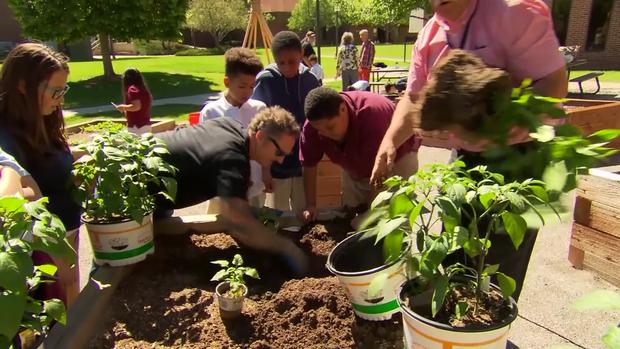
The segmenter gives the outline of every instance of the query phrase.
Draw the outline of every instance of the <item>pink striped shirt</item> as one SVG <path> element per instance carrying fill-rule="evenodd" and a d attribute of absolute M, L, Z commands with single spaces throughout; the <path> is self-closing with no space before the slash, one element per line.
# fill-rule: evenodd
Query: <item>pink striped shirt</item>
<path fill-rule="evenodd" d="M 559 44 L 554 32 L 549 9 L 543 1 L 537 0 L 471 0 L 469 7 L 458 21 L 451 22 L 435 13 L 419 34 L 413 49 L 408 79 L 407 92 L 413 95 L 421 90 L 429 78 L 432 67 L 450 50 L 450 46 L 458 48 L 463 40 L 463 48 L 479 56 L 487 65 L 503 69 L 510 73 L 516 87 L 524 78 L 530 78 L 535 81 L 544 77 L 564 66 L 565 62 L 558 49 Z M 468 20 L 470 24 L 467 37 L 463 39 Z"/>

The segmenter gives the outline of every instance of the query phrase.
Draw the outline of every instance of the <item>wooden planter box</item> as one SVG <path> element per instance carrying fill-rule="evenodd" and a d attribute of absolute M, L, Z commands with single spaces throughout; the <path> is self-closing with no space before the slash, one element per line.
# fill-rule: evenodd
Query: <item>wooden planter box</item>
<path fill-rule="evenodd" d="M 317 208 L 338 208 L 342 206 L 342 196 L 341 175 L 342 171 L 341 167 L 333 163 L 325 156 L 317 166 L 317 199 L 316 197 Z"/>
<path fill-rule="evenodd" d="M 574 220 L 568 259 L 575 268 L 591 270 L 614 285 L 620 287 L 620 166 L 612 166 L 589 170 L 591 174 L 581 177 L 578 184 L 574 215 Z"/>
<path fill-rule="evenodd" d="M 569 123 L 577 127 L 582 131 L 584 135 L 588 135 L 602 129 L 616 128 L 620 128 L 620 102 L 615 101 L 595 100 L 569 99 L 564 105 Z M 423 145 L 433 147 L 448 148 L 448 138 L 447 134 L 438 132 L 423 132 Z M 615 139 L 609 146 L 620 150 L 620 139 Z"/>

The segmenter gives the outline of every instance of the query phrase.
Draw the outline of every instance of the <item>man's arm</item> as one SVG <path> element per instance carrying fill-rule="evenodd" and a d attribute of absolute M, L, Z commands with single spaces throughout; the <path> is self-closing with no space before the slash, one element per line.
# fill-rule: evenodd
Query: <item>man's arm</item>
<path fill-rule="evenodd" d="M 221 198 L 221 216 L 229 234 L 242 243 L 253 248 L 282 255 L 286 258 L 289 265 L 297 274 L 302 274 L 306 271 L 308 263 L 306 256 L 292 241 L 274 233 L 261 224 L 253 215 L 250 207 L 247 201 L 237 198 Z"/>
<path fill-rule="evenodd" d="M 6 196 L 18 194 L 21 195 L 22 191 L 21 185 L 20 176 L 14 169 L 0 165 L 0 196 Z"/>
<path fill-rule="evenodd" d="M 375 161 L 371 177 L 371 182 L 375 187 L 380 186 L 385 178 L 392 172 L 392 168 L 396 157 L 396 151 L 408 139 L 415 134 L 415 129 L 420 127 L 420 114 L 419 109 L 414 102 L 417 98 L 417 94 L 406 94 L 397 105 L 389 127 L 379 147 Z"/>

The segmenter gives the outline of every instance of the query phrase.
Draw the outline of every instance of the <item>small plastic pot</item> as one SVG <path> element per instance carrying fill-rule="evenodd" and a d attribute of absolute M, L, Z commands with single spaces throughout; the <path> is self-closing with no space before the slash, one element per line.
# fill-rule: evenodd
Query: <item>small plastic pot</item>
<path fill-rule="evenodd" d="M 221 318 L 226 320 L 233 319 L 239 317 L 242 311 L 244 299 L 247 294 L 248 290 L 245 285 L 241 285 L 243 292 L 241 296 L 234 297 L 226 296 L 226 293 L 230 290 L 230 286 L 229 282 L 222 282 L 217 285 L 216 289 L 216 293 L 220 310 L 220 314 Z"/>

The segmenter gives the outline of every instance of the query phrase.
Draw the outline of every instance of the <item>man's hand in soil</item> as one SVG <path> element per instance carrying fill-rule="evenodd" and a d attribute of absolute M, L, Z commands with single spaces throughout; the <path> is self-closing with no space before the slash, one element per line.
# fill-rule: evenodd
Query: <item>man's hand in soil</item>
<path fill-rule="evenodd" d="M 305 208 L 301 215 L 301 218 L 304 223 L 306 223 L 314 221 L 316 218 L 316 207 L 312 206 Z"/>
<path fill-rule="evenodd" d="M 255 218 L 247 201 L 237 198 L 221 198 L 221 213 L 218 219 L 221 218 L 226 227 L 226 231 L 237 240 L 249 247 L 277 254 L 283 256 L 291 269 L 298 276 L 302 275 L 306 272 L 308 265 L 308 261 L 303 251 L 290 240 L 269 230 Z"/>
<path fill-rule="evenodd" d="M 396 156 L 396 148 L 392 142 L 385 137 L 379 148 L 377 154 L 373 168 L 370 180 L 370 184 L 376 188 L 381 187 L 385 179 L 389 176 L 392 171 L 394 163 Z"/>

